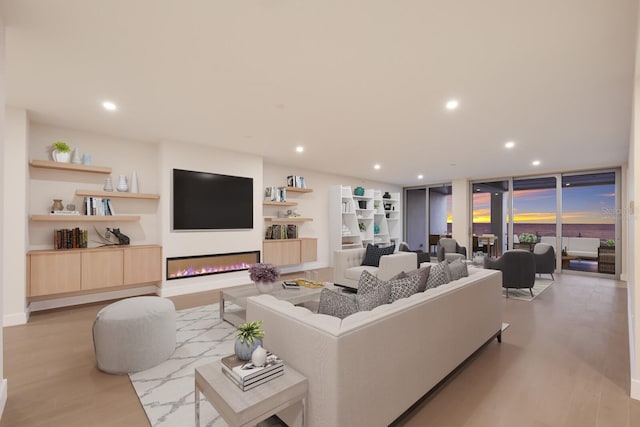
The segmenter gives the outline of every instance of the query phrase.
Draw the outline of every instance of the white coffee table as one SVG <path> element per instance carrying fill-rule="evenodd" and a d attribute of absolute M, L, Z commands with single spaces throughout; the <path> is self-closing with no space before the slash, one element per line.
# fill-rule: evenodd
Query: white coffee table
<path fill-rule="evenodd" d="M 230 426 L 253 426 L 288 407 L 301 401 L 302 411 L 302 424 L 305 424 L 305 402 L 307 391 L 307 379 L 301 374 L 285 364 L 283 375 L 247 391 L 243 391 L 221 372 L 221 361 L 217 361 L 195 368 L 195 426 L 200 427 L 200 394 L 201 392 Z"/>

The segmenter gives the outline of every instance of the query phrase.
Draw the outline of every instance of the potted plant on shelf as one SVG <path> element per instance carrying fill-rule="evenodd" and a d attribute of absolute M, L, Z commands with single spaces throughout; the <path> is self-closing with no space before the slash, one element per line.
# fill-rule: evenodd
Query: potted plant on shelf
<path fill-rule="evenodd" d="M 262 321 L 252 321 L 236 326 L 237 331 L 237 338 L 234 347 L 234 351 L 237 357 L 242 360 L 250 360 L 255 349 L 262 346 L 262 338 L 264 338 L 264 331 L 261 329 Z"/>
<path fill-rule="evenodd" d="M 257 263 L 250 266 L 249 271 L 250 279 L 255 283 L 257 288 L 260 293 L 267 293 L 273 291 L 274 283 L 280 278 L 280 271 L 276 265 L 268 263 Z"/>
<path fill-rule="evenodd" d="M 55 141 L 53 145 L 52 157 L 54 161 L 59 162 L 69 163 L 71 156 L 71 150 L 68 144 L 64 142 L 60 141 Z"/>

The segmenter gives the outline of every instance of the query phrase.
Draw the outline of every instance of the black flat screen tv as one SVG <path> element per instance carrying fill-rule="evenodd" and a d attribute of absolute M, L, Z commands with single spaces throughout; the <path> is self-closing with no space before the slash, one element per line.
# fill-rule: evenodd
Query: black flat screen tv
<path fill-rule="evenodd" d="M 253 229 L 253 179 L 249 178 L 177 169 L 173 169 L 173 230 L 210 230 Z"/>

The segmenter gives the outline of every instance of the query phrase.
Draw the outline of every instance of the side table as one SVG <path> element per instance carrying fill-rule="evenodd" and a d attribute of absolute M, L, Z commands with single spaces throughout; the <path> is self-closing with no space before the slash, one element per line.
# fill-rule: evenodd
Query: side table
<path fill-rule="evenodd" d="M 200 394 L 201 392 L 230 426 L 253 426 L 297 402 L 302 402 L 302 425 L 305 421 L 305 402 L 307 391 L 307 378 L 286 364 L 283 375 L 248 391 L 243 391 L 235 385 L 222 372 L 221 361 L 217 361 L 195 368 L 195 426 L 200 427 Z"/>

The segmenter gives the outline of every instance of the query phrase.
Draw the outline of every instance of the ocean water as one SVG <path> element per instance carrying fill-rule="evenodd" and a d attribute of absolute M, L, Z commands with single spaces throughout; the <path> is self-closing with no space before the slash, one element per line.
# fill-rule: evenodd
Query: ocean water
<path fill-rule="evenodd" d="M 563 224 L 563 237 L 594 237 L 602 240 L 615 239 L 615 224 Z M 540 236 L 556 236 L 556 224 L 550 224 L 522 223 L 517 223 L 514 227 L 515 234 L 528 233 Z M 484 223 L 473 223 L 473 230 L 474 234 L 478 235 L 491 233 L 491 225 Z"/>

